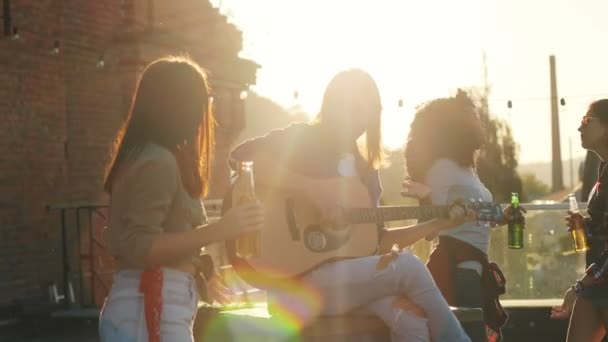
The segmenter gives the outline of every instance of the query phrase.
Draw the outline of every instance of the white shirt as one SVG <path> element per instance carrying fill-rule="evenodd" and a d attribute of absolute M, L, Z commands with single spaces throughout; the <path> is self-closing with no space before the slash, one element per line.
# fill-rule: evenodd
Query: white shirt
<path fill-rule="evenodd" d="M 460 198 L 468 202 L 471 199 L 485 201 L 489 202 L 493 200 L 492 195 L 479 178 L 475 170 L 471 167 L 463 167 L 459 165 L 454 161 L 449 159 L 437 159 L 427 173 L 426 183 L 431 189 L 431 199 L 433 204 L 438 205 L 446 205 Z M 439 234 L 452 237 L 468 243 L 477 248 L 486 254 L 488 254 L 490 236 L 490 224 L 487 222 L 471 222 L 443 231 Z M 474 269 L 481 274 L 482 267 L 477 261 L 466 261 L 459 264 L 457 267 L 462 268 Z"/>

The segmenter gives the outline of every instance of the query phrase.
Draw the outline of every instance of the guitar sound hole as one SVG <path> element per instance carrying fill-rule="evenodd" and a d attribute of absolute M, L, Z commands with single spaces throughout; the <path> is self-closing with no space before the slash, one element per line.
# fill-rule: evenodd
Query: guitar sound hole
<path fill-rule="evenodd" d="M 319 252 L 324 251 L 327 247 L 327 238 L 323 232 L 319 231 L 312 231 L 307 234 L 306 239 L 306 243 L 308 248 L 314 251 Z"/>
<path fill-rule="evenodd" d="M 314 252 L 327 252 L 339 249 L 348 242 L 350 235 L 348 230 L 338 231 L 331 231 L 323 230 L 319 225 L 311 225 L 306 228 L 304 232 L 305 247 Z"/>

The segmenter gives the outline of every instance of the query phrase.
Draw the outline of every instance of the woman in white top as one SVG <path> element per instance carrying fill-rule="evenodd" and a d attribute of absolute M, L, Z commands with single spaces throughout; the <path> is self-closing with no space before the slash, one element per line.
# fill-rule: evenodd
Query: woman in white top
<path fill-rule="evenodd" d="M 409 177 L 405 184 L 405 192 L 419 193 L 423 183 L 429 191 L 428 195 L 420 202 L 440 205 L 450 203 L 457 199 L 489 202 L 493 200 L 492 194 L 480 180 L 476 171 L 476 157 L 485 140 L 484 127 L 478 115 L 474 104 L 464 91 L 459 90 L 455 97 L 435 99 L 419 107 L 412 123 L 405 150 L 406 165 Z M 434 249 L 427 264 L 439 288 L 450 305 L 459 306 L 488 308 L 487 302 L 498 303 L 497 294 L 492 300 L 482 276 L 501 271 L 487 260 L 490 236 L 490 224 L 486 222 L 469 222 L 456 227 L 440 232 Z M 486 324 L 498 331 L 506 319 L 502 311 L 490 313 L 484 309 Z M 489 322 L 495 318 L 497 322 Z"/>

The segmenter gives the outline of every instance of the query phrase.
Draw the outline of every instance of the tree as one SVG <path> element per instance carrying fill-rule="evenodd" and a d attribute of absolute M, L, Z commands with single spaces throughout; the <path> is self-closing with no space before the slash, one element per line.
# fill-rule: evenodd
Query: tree
<path fill-rule="evenodd" d="M 513 139 L 510 125 L 505 121 L 491 115 L 489 107 L 488 100 L 491 89 L 488 79 L 488 67 L 485 53 L 484 52 L 482 64 L 484 82 L 482 87 L 469 90 L 469 95 L 478 102 L 478 112 L 482 121 L 486 127 L 487 140 L 485 145 L 480 152 L 478 163 L 478 173 L 481 180 L 492 193 L 495 201 L 504 202 L 509 202 L 511 192 L 518 192 L 520 196 L 520 201 L 527 201 L 526 193 L 522 193 L 522 182 L 517 170 L 518 163 L 517 156 L 519 147 Z"/>
<path fill-rule="evenodd" d="M 551 192 L 549 186 L 541 181 L 532 173 L 524 173 L 522 176 L 522 180 L 524 192 L 527 194 L 528 200 L 534 200 L 543 197 Z"/>
<path fill-rule="evenodd" d="M 478 111 L 480 118 L 486 127 L 486 143 L 480 152 L 478 163 L 478 173 L 480 178 L 493 195 L 495 201 L 504 202 L 508 202 L 512 192 L 518 192 L 520 196 L 520 201 L 527 201 L 526 193 L 522 193 L 522 181 L 517 171 L 518 161 L 517 159 L 519 147 L 512 137 L 510 125 L 505 121 L 491 115 L 488 104 L 488 93 L 487 88 L 480 92 L 470 91 L 471 97 L 477 100 L 479 104 Z"/>
<path fill-rule="evenodd" d="M 293 122 L 309 121 L 308 115 L 297 108 L 293 110 L 288 110 L 282 107 L 278 104 L 267 98 L 259 96 L 251 91 L 245 100 L 245 127 L 237 140 L 237 144 L 243 141 L 254 137 L 263 135 L 274 129 L 281 128 L 286 126 Z"/>

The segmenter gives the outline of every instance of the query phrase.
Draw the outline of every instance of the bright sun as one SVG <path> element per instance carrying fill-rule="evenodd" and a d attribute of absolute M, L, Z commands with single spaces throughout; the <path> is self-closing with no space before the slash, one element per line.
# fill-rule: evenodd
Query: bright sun
<path fill-rule="evenodd" d="M 245 46 L 243 55 L 264 60 L 265 64 L 258 70 L 258 80 L 254 90 L 261 94 L 273 94 L 273 99 L 286 107 L 299 106 L 312 115 L 317 112 L 324 88 L 331 77 L 341 70 L 352 67 L 362 68 L 371 74 L 378 84 L 383 101 L 383 140 L 388 149 L 400 148 L 404 143 L 415 108 L 420 102 L 439 96 L 446 96 L 458 86 L 475 83 L 480 73 L 479 64 L 481 53 L 478 49 L 467 49 L 471 39 L 456 44 L 445 35 L 470 35 L 471 24 L 467 25 L 467 17 L 473 17 L 475 13 L 468 12 L 456 18 L 450 15 L 457 5 L 443 1 L 443 11 L 437 11 L 433 3 L 421 2 L 414 4 L 403 1 L 334 1 L 312 0 L 307 1 L 272 1 L 272 11 L 265 11 L 250 2 L 239 2 L 241 12 L 254 11 L 258 14 L 255 26 L 247 26 L 249 30 L 244 32 L 246 41 L 255 42 Z M 452 53 L 447 63 L 445 56 L 447 50 L 464 51 L 468 53 Z M 430 17 L 444 25 L 439 26 L 422 19 Z M 454 27 L 447 33 L 443 27 Z M 295 100 L 293 94 L 297 91 L 299 95 Z M 404 105 L 398 107 L 400 99 Z"/>
<path fill-rule="evenodd" d="M 376 79 L 382 95 L 384 110 L 384 142 L 389 149 L 401 147 L 407 135 L 415 107 L 424 101 L 453 94 L 460 87 L 469 88 L 484 85 L 482 55 L 487 55 L 488 80 L 491 87 L 490 104 L 491 113 L 512 123 L 514 139 L 521 144 L 520 161 L 547 160 L 550 156 L 550 131 L 546 124 L 550 111 L 547 65 L 548 54 L 559 56 L 560 97 L 566 97 L 568 104 L 562 116 L 563 127 L 577 127 L 579 115 L 593 98 L 606 97 L 604 64 L 608 54 L 608 49 L 595 43 L 602 40 L 605 29 L 600 17 L 608 8 L 604 2 L 585 7 L 572 0 L 565 1 L 556 6 L 549 0 L 530 1 L 488 0 L 438 0 L 416 1 L 390 0 L 210 0 L 243 32 L 243 45 L 240 55 L 261 64 L 253 91 L 278 103 L 286 108 L 300 107 L 312 115 L 317 112 L 324 87 L 332 76 L 345 68 L 356 67 L 364 69 Z M 562 146 L 568 146 L 569 140 L 578 136 L 574 129 L 562 134 Z M 529 127 L 544 127 L 535 132 L 534 143 L 530 143 Z M 574 143 L 574 155 L 584 154 L 584 150 Z M 506 100 L 514 100 L 513 110 L 507 109 Z M 547 20 L 540 27 L 537 20 L 541 16 Z M 581 55 L 581 50 L 594 52 Z M 296 90 L 299 95 L 296 100 L 293 95 Z M 548 7 L 552 15 L 546 16 Z"/>

